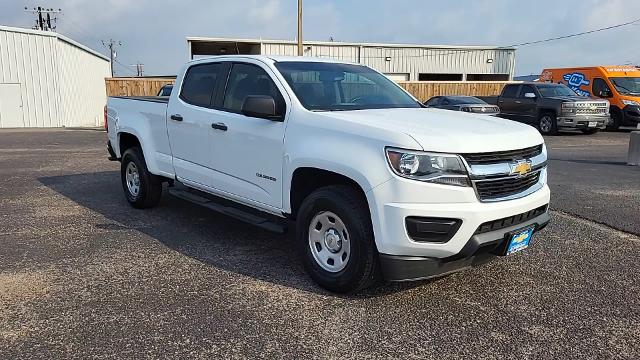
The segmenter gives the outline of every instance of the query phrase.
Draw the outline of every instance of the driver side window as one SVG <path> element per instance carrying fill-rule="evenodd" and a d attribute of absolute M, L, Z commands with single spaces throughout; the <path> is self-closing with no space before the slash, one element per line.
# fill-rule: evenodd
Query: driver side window
<path fill-rule="evenodd" d="M 595 96 L 596 96 L 604 98 L 608 98 L 612 97 L 612 93 L 611 90 L 605 81 L 601 78 L 595 78 L 593 81 L 592 89 L 594 97 Z"/>
<path fill-rule="evenodd" d="M 276 115 L 281 116 L 285 114 L 286 105 L 283 97 L 273 81 L 270 77 L 263 69 L 258 66 L 250 64 L 241 64 L 237 63 L 233 65 L 228 81 L 224 97 L 223 108 L 228 111 L 240 113 L 246 97 L 254 95 L 263 96 L 270 96 L 274 99 L 276 106 Z"/>

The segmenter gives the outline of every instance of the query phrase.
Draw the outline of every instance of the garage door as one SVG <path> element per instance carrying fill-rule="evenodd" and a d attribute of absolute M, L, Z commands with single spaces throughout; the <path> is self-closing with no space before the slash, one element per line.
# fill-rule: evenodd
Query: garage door
<path fill-rule="evenodd" d="M 0 84 L 0 128 L 5 128 L 24 127 L 22 108 L 21 89 L 20 84 Z"/>

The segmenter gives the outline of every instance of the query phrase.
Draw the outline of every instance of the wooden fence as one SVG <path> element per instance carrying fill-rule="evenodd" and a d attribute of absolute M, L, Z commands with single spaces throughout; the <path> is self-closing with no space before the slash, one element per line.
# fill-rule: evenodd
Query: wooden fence
<path fill-rule="evenodd" d="M 481 96 L 496 96 L 500 94 L 504 86 L 511 82 L 468 82 L 399 82 L 400 85 L 412 94 L 419 100 L 423 102 L 434 96 L 443 95 L 458 95 Z"/>
<path fill-rule="evenodd" d="M 508 82 L 399 82 L 399 85 L 406 89 L 421 101 L 425 101 L 433 96 L 442 95 L 460 95 L 483 96 L 491 96 L 498 95 L 502 89 Z M 107 96 L 152 96 L 156 95 L 162 86 L 169 83 L 174 83 L 175 79 L 171 78 L 106 78 Z"/>
<path fill-rule="evenodd" d="M 105 78 L 106 84 L 107 96 L 155 96 L 163 85 L 175 83 L 175 78 Z"/>

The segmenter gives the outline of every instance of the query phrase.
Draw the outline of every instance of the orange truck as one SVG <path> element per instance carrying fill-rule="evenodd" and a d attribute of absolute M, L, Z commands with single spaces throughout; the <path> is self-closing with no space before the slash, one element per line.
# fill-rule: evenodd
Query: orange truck
<path fill-rule="evenodd" d="M 625 125 L 636 126 L 640 121 L 640 69 L 633 66 L 617 66 L 602 66 L 546 69 L 542 72 L 539 82 L 563 83 L 579 94 L 577 95 L 604 98 L 610 102 L 611 121 L 607 128 L 613 130 Z"/>

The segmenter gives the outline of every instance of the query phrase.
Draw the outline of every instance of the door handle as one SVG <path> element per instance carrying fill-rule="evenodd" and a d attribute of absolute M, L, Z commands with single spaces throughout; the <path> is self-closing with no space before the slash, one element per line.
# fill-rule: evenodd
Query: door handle
<path fill-rule="evenodd" d="M 516 104 L 521 104 L 521 101 L 515 101 Z"/>
<path fill-rule="evenodd" d="M 228 129 L 227 125 L 223 123 L 212 123 L 211 126 L 214 129 L 225 131 L 229 130 Z"/>
<path fill-rule="evenodd" d="M 174 114 L 170 116 L 171 119 L 175 121 L 183 121 L 183 117 L 179 114 Z"/>

